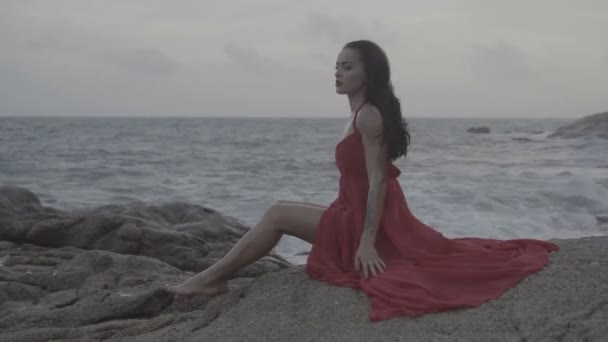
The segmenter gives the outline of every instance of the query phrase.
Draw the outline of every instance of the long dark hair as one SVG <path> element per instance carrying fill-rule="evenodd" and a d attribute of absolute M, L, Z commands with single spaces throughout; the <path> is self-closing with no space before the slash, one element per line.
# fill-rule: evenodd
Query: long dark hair
<path fill-rule="evenodd" d="M 400 101 L 394 94 L 393 87 L 390 78 L 390 69 L 388 57 L 382 49 L 374 42 L 367 40 L 358 40 L 347 43 L 343 48 L 358 49 L 363 64 L 366 76 L 366 101 L 377 107 L 383 117 L 384 139 L 388 144 L 388 158 L 393 161 L 402 156 L 406 157 L 411 139 L 407 127 L 408 125 L 402 116 Z"/>

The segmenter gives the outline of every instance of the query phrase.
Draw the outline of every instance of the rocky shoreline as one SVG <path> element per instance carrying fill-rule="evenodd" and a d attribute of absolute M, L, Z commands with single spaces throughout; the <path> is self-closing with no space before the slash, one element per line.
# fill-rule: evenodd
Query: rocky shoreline
<path fill-rule="evenodd" d="M 570 124 L 560 127 L 553 133 L 548 136 L 548 138 L 561 138 L 565 139 L 576 138 L 591 138 L 608 139 L 608 112 L 603 112 L 586 116 L 573 122 Z"/>
<path fill-rule="evenodd" d="M 550 266 L 531 276 L 500 298 L 473 309 L 457 310 L 414 318 L 401 318 L 371 324 L 367 318 L 367 298 L 360 291 L 326 285 L 309 279 L 301 266 L 294 266 L 274 253 L 239 271 L 229 283 L 230 292 L 211 298 L 202 296 L 187 300 L 174 300 L 164 289 L 165 284 L 174 284 L 207 267 L 224 255 L 248 228 L 239 221 L 206 207 L 184 203 L 111 205 L 75 212 L 67 212 L 42 206 L 36 195 L 24 188 L 5 186 L 0 188 L 0 341 L 8 341 L 393 341 L 606 341 L 608 335 L 608 237 L 594 237 L 572 240 L 552 240 L 562 248 L 551 256 Z"/>

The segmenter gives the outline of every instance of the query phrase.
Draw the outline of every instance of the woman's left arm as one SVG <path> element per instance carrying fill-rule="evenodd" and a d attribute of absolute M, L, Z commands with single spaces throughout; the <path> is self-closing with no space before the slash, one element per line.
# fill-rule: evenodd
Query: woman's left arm
<path fill-rule="evenodd" d="M 381 219 L 384 205 L 386 190 L 386 179 L 388 160 L 387 145 L 383 143 L 383 129 L 381 113 L 374 107 L 367 104 L 361 111 L 358 117 L 357 126 L 361 134 L 368 180 L 368 186 L 367 209 L 358 250 L 355 256 L 355 267 L 358 271 L 362 271 L 365 278 L 369 278 L 369 273 L 376 276 L 384 270 L 385 266 L 384 262 L 380 259 L 375 248 L 375 240 Z"/>
<path fill-rule="evenodd" d="M 381 113 L 374 107 L 367 104 L 360 112 L 357 126 L 361 133 L 367 174 L 369 187 L 368 191 L 366 215 L 362 233 L 362 238 L 370 238 L 373 243 L 381 220 L 386 192 L 386 180 L 388 161 L 387 145 L 383 143 L 383 129 Z"/>

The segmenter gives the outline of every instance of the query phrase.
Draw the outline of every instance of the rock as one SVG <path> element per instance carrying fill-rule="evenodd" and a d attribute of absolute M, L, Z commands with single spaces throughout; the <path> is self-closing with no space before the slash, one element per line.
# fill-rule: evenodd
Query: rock
<path fill-rule="evenodd" d="M 211 265 L 227 252 L 249 228 L 239 221 L 223 215 L 212 209 L 184 203 L 153 205 L 138 202 L 123 206 L 111 205 L 69 213 L 42 205 L 36 195 L 27 189 L 4 185 L 0 189 L 0 299 L 0 341 L 99 340 L 110 338 L 120 332 L 130 336 L 147 333 L 168 325 L 179 326 L 200 317 L 207 317 L 208 322 L 238 301 L 240 291 L 250 283 L 251 277 L 287 268 L 291 265 L 273 252 L 235 274 L 229 283 L 230 293 L 215 298 L 225 298 L 229 301 L 207 307 L 213 300 L 203 297 L 188 301 L 174 300 L 164 286 L 176 284 Z M 189 317 L 191 311 L 201 313 Z"/>
<path fill-rule="evenodd" d="M 581 137 L 586 138 L 597 138 L 608 139 L 608 111 L 587 116 L 575 121 L 568 125 L 560 127 L 557 131 L 549 135 L 548 138 L 577 138 Z"/>
<path fill-rule="evenodd" d="M 484 126 L 479 126 L 481 127 L 472 127 L 466 130 L 470 133 L 481 134 L 488 134 L 490 133 L 490 129 L 489 128 Z"/>
<path fill-rule="evenodd" d="M 562 248 L 552 255 L 548 267 L 526 279 L 499 298 L 475 308 L 455 310 L 413 318 L 400 318 L 374 323 L 368 321 L 368 300 L 362 292 L 348 288 L 332 286 L 309 279 L 300 265 L 260 276 L 252 280 L 236 279 L 231 281 L 229 293 L 211 298 L 198 297 L 185 301 L 172 301 L 160 288 L 161 284 L 179 276 L 180 271 L 160 261 L 147 257 L 122 255 L 111 252 L 81 250 L 72 260 L 65 260 L 56 266 L 38 270 L 40 281 L 56 272 L 73 275 L 87 268 L 95 271 L 80 276 L 73 288 L 60 290 L 39 289 L 25 296 L 15 296 L 10 303 L 0 302 L 0 341 L 41 341 L 54 340 L 131 342 L 140 341 L 326 341 L 340 340 L 349 341 L 403 340 L 408 341 L 504 341 L 517 340 L 540 341 L 601 341 L 608 331 L 605 321 L 608 316 L 608 300 L 603 299 L 608 288 L 608 237 L 594 237 L 575 240 L 553 240 Z M 50 248 L 27 245 L 20 246 L 27 254 L 44 254 Z M 147 281 L 139 285 L 127 285 L 119 279 L 142 277 Z M 14 282 L 22 284 L 27 280 L 14 274 Z M 79 252 L 73 248 L 63 253 Z M 46 281 L 30 286 L 37 287 Z"/>
<path fill-rule="evenodd" d="M 54 247 L 71 246 L 83 249 L 112 251 L 116 253 L 148 256 L 161 260 L 182 270 L 201 271 L 217 260 L 218 255 L 223 256 L 248 229 L 236 219 L 227 217 L 210 208 L 183 203 L 171 203 L 158 206 L 138 202 L 123 206 L 112 205 L 70 213 L 42 206 L 38 198 L 29 190 L 17 187 L 3 186 L 0 190 L 0 239 L 18 243 L 28 243 L 44 246 Z M 291 265 L 286 261 L 273 253 L 271 264 L 266 258 L 244 270 L 242 274 L 249 276 L 258 275 L 271 270 Z"/>
<path fill-rule="evenodd" d="M 608 325 L 604 324 L 608 316 L 608 301 L 605 294 L 608 289 L 608 237 L 596 237 L 577 240 L 553 240 L 561 246 L 560 252 L 552 254 L 550 265 L 545 269 L 529 277 L 498 299 L 484 304 L 477 308 L 456 310 L 414 318 L 401 318 L 375 323 L 367 322 L 368 302 L 364 293 L 352 289 L 332 286 L 307 279 L 302 266 L 260 276 L 244 293 L 244 297 L 229 311 L 221 315 L 198 334 L 185 335 L 184 341 L 195 341 L 202 338 L 225 341 L 238 341 L 247 336 L 247 340 L 292 341 L 515 341 L 602 341 L 608 333 Z"/>
<path fill-rule="evenodd" d="M 350 288 L 333 286 L 307 278 L 303 266 L 286 266 L 280 258 L 269 256 L 256 263 L 260 270 L 230 280 L 228 293 L 213 297 L 200 296 L 189 299 L 174 299 L 164 288 L 164 284 L 175 284 L 194 273 L 176 266 L 166 254 L 169 249 L 154 247 L 160 237 L 149 238 L 149 230 L 169 238 L 167 244 L 178 253 L 181 241 L 169 234 L 176 225 L 183 229 L 178 235 L 197 236 L 208 253 L 196 255 L 196 244 L 186 248 L 185 256 L 211 264 L 238 236 L 235 221 L 223 220 L 221 214 L 185 204 L 152 206 L 141 204 L 83 211 L 77 214 L 60 212 L 36 204 L 36 197 L 14 188 L 0 191 L 0 233 L 5 241 L 0 242 L 0 342 L 72 341 L 142 342 L 155 341 L 446 341 L 602 341 L 608 334 L 608 298 L 608 236 L 568 240 L 552 240 L 560 246 L 546 268 L 530 276 L 499 298 L 475 308 L 455 310 L 413 318 L 404 317 L 375 323 L 368 322 L 369 302 L 364 293 Z M 112 236 L 108 241 L 144 241 L 150 252 L 142 254 L 119 252 L 99 241 L 105 237 L 73 229 L 76 224 Z M 58 235 L 67 230 L 79 236 L 57 239 L 50 235 L 51 244 L 37 245 L 27 241 L 31 229 L 39 224 L 45 227 L 59 226 Z M 197 232 L 205 226 L 205 222 L 216 222 L 211 234 Z M 64 223 L 40 224 L 47 220 L 57 220 Z M 170 207 L 184 212 L 163 212 Z M 223 225 L 230 226 L 225 235 L 221 233 Z M 14 194 L 28 201 L 10 198 Z"/>

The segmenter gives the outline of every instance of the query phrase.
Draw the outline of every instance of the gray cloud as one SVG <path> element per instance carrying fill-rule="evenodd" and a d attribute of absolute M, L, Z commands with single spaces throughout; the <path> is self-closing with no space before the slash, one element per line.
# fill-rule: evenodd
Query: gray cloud
<path fill-rule="evenodd" d="M 1 0 L 0 6 L 0 115 L 193 115 L 335 116 L 346 115 L 345 99 L 334 94 L 332 65 L 342 45 L 350 40 L 373 39 L 388 52 L 398 95 L 404 100 L 404 113 L 417 116 L 572 116 L 606 110 L 605 86 L 608 82 L 608 73 L 602 72 L 608 63 L 604 42 L 605 18 L 608 2 L 600 1 L 591 3 L 538 0 L 531 3 L 516 2 L 492 3 L 475 0 L 462 0 L 458 5 L 428 2 L 357 3 L 357 11 L 344 12 L 353 5 L 348 0 L 295 2 L 275 0 L 217 2 L 212 6 L 197 0 L 183 0 L 179 5 L 160 1 Z"/>
<path fill-rule="evenodd" d="M 386 43 L 395 43 L 398 39 L 398 34 L 390 29 L 380 19 L 372 19 L 368 22 L 364 22 L 355 18 L 346 16 L 336 17 L 320 12 L 310 12 L 307 16 L 307 30 L 314 36 L 326 39 L 330 42 L 339 46 L 343 45 L 351 40 L 364 39 L 380 40 Z"/>
<path fill-rule="evenodd" d="M 261 56 L 255 49 L 239 47 L 231 44 L 229 44 L 224 47 L 224 51 L 230 64 L 246 72 L 256 75 L 269 76 L 284 71 L 285 69 L 281 64 L 266 57 Z"/>
<path fill-rule="evenodd" d="M 68 22 L 44 23 L 50 29 L 41 31 L 25 37 L 17 44 L 16 49 L 23 48 L 23 52 L 34 54 L 50 52 L 66 59 L 79 59 L 91 62 L 97 61 L 118 68 L 123 72 L 128 72 L 140 75 L 169 75 L 178 71 L 182 68 L 181 64 L 163 51 L 154 48 L 138 47 L 131 47 L 129 42 L 119 37 L 108 35 L 103 35 L 81 26 Z"/>
<path fill-rule="evenodd" d="M 253 15 L 260 16 L 275 16 L 285 12 L 291 9 L 293 9 L 297 6 L 297 2 L 293 1 L 275 0 L 258 0 L 254 2 L 248 2 L 243 6 L 238 6 L 236 13 L 243 15 L 249 16 Z"/>
<path fill-rule="evenodd" d="M 308 28 L 312 34 L 327 39 L 331 42 L 337 44 L 343 44 L 348 41 L 354 39 L 354 36 L 362 34 L 360 33 L 365 30 L 355 20 L 348 25 L 346 25 L 325 14 L 317 12 L 308 13 L 307 20 Z"/>
<path fill-rule="evenodd" d="M 162 51 L 150 49 L 133 49 L 127 49 L 111 51 L 104 53 L 104 57 L 109 63 L 129 72 L 136 72 L 145 75 L 169 75 L 178 72 L 182 67 L 178 62 L 168 56 Z"/>
<path fill-rule="evenodd" d="M 529 79 L 533 76 L 533 72 L 527 62 L 525 55 L 522 50 L 503 40 L 488 44 L 475 46 L 472 61 L 472 70 L 475 76 L 485 81 L 487 80 L 495 82 L 512 81 L 524 81 Z"/>

